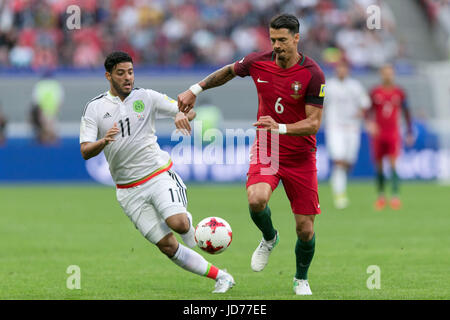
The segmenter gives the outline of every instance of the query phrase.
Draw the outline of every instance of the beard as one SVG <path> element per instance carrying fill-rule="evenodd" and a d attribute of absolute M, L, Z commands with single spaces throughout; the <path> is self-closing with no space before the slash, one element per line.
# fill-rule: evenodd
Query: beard
<path fill-rule="evenodd" d="M 120 96 L 125 97 L 129 95 L 133 87 L 134 83 L 132 82 L 130 82 L 130 86 L 131 84 L 129 91 L 128 90 L 124 90 L 122 86 L 117 82 L 116 82 L 112 79 L 111 78 L 111 83 L 114 88 L 118 94 Z"/>
<path fill-rule="evenodd" d="M 287 59 L 285 55 L 283 55 L 277 54 L 277 56 L 278 60 L 282 61 L 286 61 Z"/>
<path fill-rule="evenodd" d="M 290 53 L 288 51 L 284 50 L 280 50 L 279 52 L 275 51 L 276 55 L 277 55 L 277 59 L 284 62 L 289 60 L 290 58 Z"/>

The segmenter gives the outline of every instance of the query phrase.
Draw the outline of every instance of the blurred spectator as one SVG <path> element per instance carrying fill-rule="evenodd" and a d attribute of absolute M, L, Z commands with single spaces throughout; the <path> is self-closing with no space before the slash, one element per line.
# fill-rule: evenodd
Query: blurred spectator
<path fill-rule="evenodd" d="M 446 43 L 445 43 L 448 53 L 449 58 L 450 56 L 450 0 L 422 0 L 421 4 L 422 3 L 426 10 L 432 25 L 440 27 L 444 32 L 446 39 Z"/>
<path fill-rule="evenodd" d="M 64 98 L 64 90 L 60 83 L 55 79 L 53 79 L 50 72 L 46 72 L 41 80 L 37 82 L 33 90 L 32 99 L 32 103 L 30 115 L 30 121 L 37 139 L 41 144 L 51 144 L 57 142 L 56 125 L 57 114 Z"/>
<path fill-rule="evenodd" d="M 378 68 L 383 62 L 394 60 L 399 50 L 393 34 L 396 20 L 383 0 L 189 0 L 131 0 L 87 0 L 79 1 L 59 0 L 0 0 L 0 66 L 27 67 L 38 69 L 60 66 L 70 66 L 86 68 L 101 67 L 104 55 L 113 50 L 127 50 L 132 56 L 135 64 L 158 65 L 179 65 L 187 67 L 195 65 L 221 65 L 240 58 L 251 52 L 269 49 L 267 25 L 270 18 L 276 12 L 292 12 L 301 19 L 301 49 L 320 62 L 333 64 L 343 54 L 353 66 Z M 367 17 L 366 8 L 373 3 L 382 8 L 383 29 L 368 31 L 365 22 Z M 74 3 L 80 6 L 82 26 L 80 30 L 68 30 L 66 24 L 66 8 Z"/>
<path fill-rule="evenodd" d="M 7 120 L 2 111 L 2 107 L 0 103 L 0 146 L 4 144 L 6 141 L 6 135 L 5 131 L 6 131 Z"/>

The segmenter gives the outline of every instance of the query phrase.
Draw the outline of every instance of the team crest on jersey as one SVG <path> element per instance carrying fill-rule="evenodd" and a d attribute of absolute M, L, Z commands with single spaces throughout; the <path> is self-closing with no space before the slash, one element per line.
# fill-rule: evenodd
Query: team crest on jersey
<path fill-rule="evenodd" d="M 142 100 L 136 100 L 138 101 L 134 101 L 133 106 L 133 110 L 136 112 L 140 113 L 144 111 L 145 107 L 145 105 Z"/>
<path fill-rule="evenodd" d="M 294 94 L 291 94 L 291 97 L 297 100 L 302 96 L 299 92 L 301 90 L 302 84 L 297 81 L 295 81 L 295 82 L 291 84 L 291 88 L 294 92 Z"/>

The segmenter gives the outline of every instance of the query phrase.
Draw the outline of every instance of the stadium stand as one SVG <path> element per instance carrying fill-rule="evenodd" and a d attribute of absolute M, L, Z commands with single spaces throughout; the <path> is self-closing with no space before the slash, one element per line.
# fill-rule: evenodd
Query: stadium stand
<path fill-rule="evenodd" d="M 129 51 L 138 65 L 173 65 L 187 67 L 198 65 L 222 65 L 256 50 L 270 49 L 267 26 L 273 12 L 291 12 L 301 17 L 302 48 L 313 58 L 325 64 L 333 64 L 343 51 L 352 66 L 374 68 L 385 62 L 402 57 L 403 51 L 394 35 L 395 20 L 384 0 L 298 0 L 294 1 L 278 0 L 224 0 L 177 0 L 131 1 L 119 0 L 103 1 L 85 0 L 77 2 L 81 10 L 82 29 L 69 31 L 65 22 L 70 14 L 65 11 L 73 1 L 30 0 L 2 0 L 0 4 L 0 67 L 29 68 L 51 68 L 64 66 L 89 68 L 101 66 L 106 53 L 114 49 Z M 383 30 L 375 32 L 366 28 L 367 8 L 371 3 L 381 6 Z"/>
<path fill-rule="evenodd" d="M 441 41 L 445 43 L 445 47 L 447 55 L 447 57 L 450 57 L 450 0 L 421 0 L 421 4 L 425 9 L 432 26 L 437 29 L 439 29 L 442 40 Z"/>

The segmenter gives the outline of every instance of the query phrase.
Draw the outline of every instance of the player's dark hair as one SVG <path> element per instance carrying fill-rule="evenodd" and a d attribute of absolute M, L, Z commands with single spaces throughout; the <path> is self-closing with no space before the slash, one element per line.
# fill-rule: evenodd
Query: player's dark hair
<path fill-rule="evenodd" d="M 125 52 L 120 51 L 116 51 L 111 53 L 106 57 L 104 64 L 105 70 L 110 73 L 111 73 L 115 66 L 120 63 L 125 62 L 129 62 L 133 63 L 133 61 L 130 55 Z"/>
<path fill-rule="evenodd" d="M 272 18 L 270 22 L 270 28 L 276 29 L 280 29 L 285 28 L 287 29 L 293 34 L 299 33 L 299 29 L 300 25 L 299 21 L 296 16 L 295 16 L 291 14 L 281 14 Z"/>

